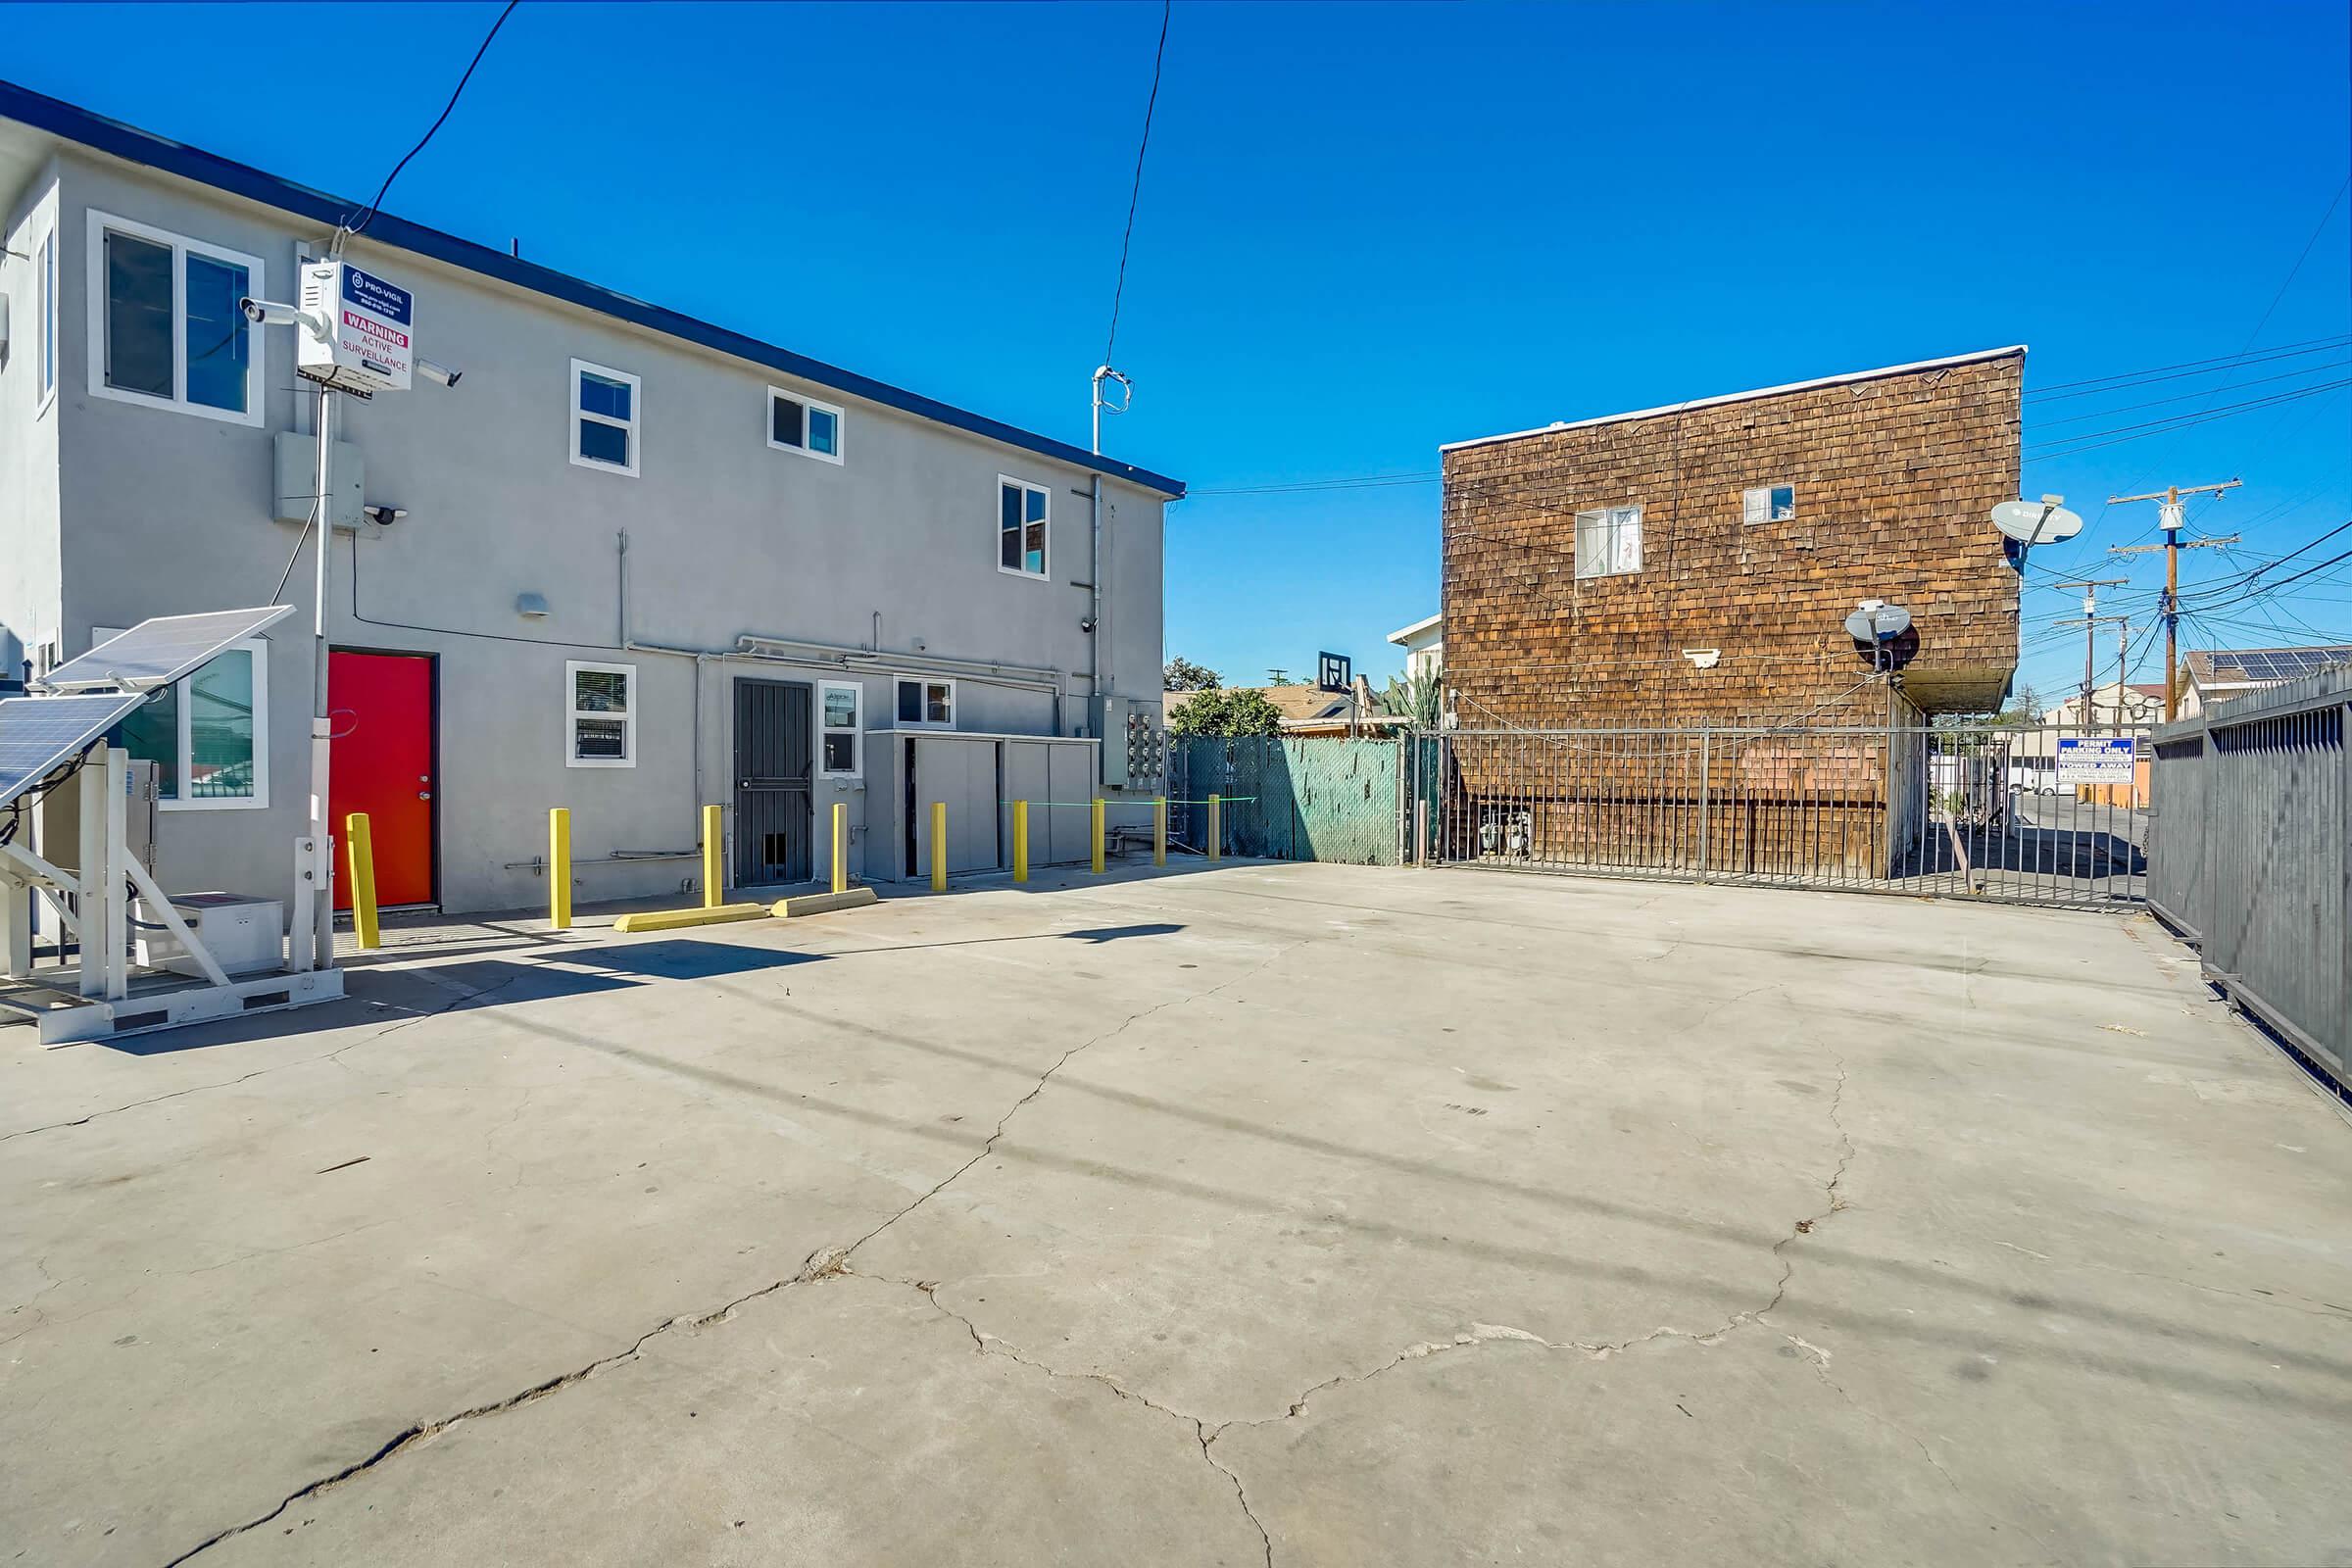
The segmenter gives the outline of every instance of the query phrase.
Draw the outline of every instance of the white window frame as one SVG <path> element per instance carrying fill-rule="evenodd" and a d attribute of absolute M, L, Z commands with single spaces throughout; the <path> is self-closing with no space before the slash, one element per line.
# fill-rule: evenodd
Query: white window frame
<path fill-rule="evenodd" d="M 787 388 L 769 385 L 767 389 L 765 433 L 768 446 L 772 449 L 791 453 L 838 466 L 844 465 L 843 449 L 846 445 L 846 414 L 843 408 Z M 817 451 L 806 445 L 795 445 L 776 440 L 774 436 L 774 403 L 780 398 L 800 404 L 804 411 L 803 432 L 805 444 L 807 433 L 807 413 L 819 412 L 830 415 L 835 422 L 835 451 L 829 454 Z"/>
<path fill-rule="evenodd" d="M 819 681 L 817 689 L 816 713 L 816 760 L 818 776 L 823 779 L 862 779 L 864 714 L 862 683 L 854 681 Z M 837 690 L 851 693 L 856 704 L 851 725 L 846 728 L 829 725 L 826 720 L 826 694 Z M 852 738 L 852 765 L 847 769 L 833 769 L 825 765 L 824 742 L 827 735 L 846 734 Z"/>
<path fill-rule="evenodd" d="M 268 642 L 256 636 L 226 645 L 220 653 L 245 652 L 252 656 L 254 702 L 254 794 L 247 798 L 225 797 L 194 798 L 183 794 L 172 799 L 157 799 L 158 810 L 245 810 L 269 808 L 269 745 Z M 175 710 L 175 771 L 182 791 L 192 786 L 192 683 L 204 666 L 173 683 Z M 91 647 L 121 634 L 124 627 L 93 627 Z"/>
<path fill-rule="evenodd" d="M 90 209 L 87 215 L 88 390 L 93 397 L 150 408 L 165 409 L 250 427 L 262 427 L 267 388 L 267 331 L 256 324 L 248 327 L 246 408 L 240 412 L 190 402 L 186 396 L 186 258 L 190 253 L 247 269 L 251 297 L 268 298 L 267 270 L 262 258 Z M 111 231 L 172 248 L 172 339 L 173 394 L 168 398 L 109 385 L 106 379 L 106 234 Z"/>
<path fill-rule="evenodd" d="M 1745 488 L 1742 492 L 1742 522 L 1744 526 L 1795 519 L 1796 513 L 1795 486 L 1791 484 L 1771 484 Z M 1772 501 L 1773 492 L 1787 489 L 1790 498 L 1786 512 L 1775 511 Z"/>
<path fill-rule="evenodd" d="M 35 337 L 36 419 L 43 416 L 56 400 L 60 376 L 59 232 L 52 222 L 33 246 L 35 317 Z"/>
<path fill-rule="evenodd" d="M 641 691 L 636 664 L 566 661 L 564 683 L 565 700 L 564 740 L 567 767 L 632 768 L 637 765 L 638 750 L 636 743 Z M 618 715 L 623 721 L 623 756 L 619 758 L 584 758 L 578 755 L 576 721 L 582 718 L 605 720 L 617 716 L 608 711 L 583 710 L 577 707 L 577 676 L 584 672 L 619 674 L 627 679 L 626 709 Z"/>
<path fill-rule="evenodd" d="M 901 729 L 952 730 L 956 728 L 959 708 L 957 682 L 954 679 L 924 675 L 901 674 L 895 677 L 892 686 L 891 712 L 894 726 Z M 900 687 L 907 683 L 913 683 L 926 689 L 920 707 L 928 712 L 928 687 L 943 684 L 947 689 L 949 718 L 943 721 L 925 718 L 909 720 L 899 717 Z"/>
<path fill-rule="evenodd" d="M 1049 581 L 1052 575 L 1051 559 L 1053 532 L 1051 514 L 1052 491 L 1050 486 L 1004 474 L 999 474 L 999 497 L 992 512 L 995 521 L 992 540 L 995 565 L 1000 572 L 1033 581 Z M 1039 520 L 1045 531 L 1041 569 L 1035 572 L 1004 565 L 1002 559 L 1002 504 L 1003 490 L 1006 485 L 1036 492 L 1045 498 L 1046 515 Z M 1025 535 L 1026 523 L 1024 498 L 1022 527 Z"/>
<path fill-rule="evenodd" d="M 1643 509 L 1638 504 L 1584 509 L 1575 513 L 1573 549 L 1575 575 L 1578 579 L 1639 574 L 1642 571 L 1641 531 L 1643 520 Z M 1616 530 L 1625 524 L 1614 519 L 1614 514 L 1628 514 L 1636 534 L 1634 565 L 1623 567 L 1616 565 Z M 1605 518 L 1609 543 L 1600 561 L 1590 561 L 1584 548 L 1588 518 Z"/>
<path fill-rule="evenodd" d="M 640 475 L 643 402 L 641 378 L 635 374 L 576 358 L 570 359 L 568 439 L 571 464 L 600 472 L 636 477 Z M 625 421 L 582 409 L 581 378 L 584 372 L 626 384 L 630 394 L 630 417 Z M 621 429 L 627 434 L 628 464 L 617 465 L 583 455 L 580 442 L 580 423 L 584 419 Z"/>

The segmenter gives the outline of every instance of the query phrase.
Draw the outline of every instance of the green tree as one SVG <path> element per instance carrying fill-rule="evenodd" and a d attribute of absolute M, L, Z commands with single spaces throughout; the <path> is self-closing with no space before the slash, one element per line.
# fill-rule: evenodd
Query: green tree
<path fill-rule="evenodd" d="M 1418 729 L 1435 730 L 1440 726 L 1442 710 L 1442 683 L 1430 672 L 1422 669 L 1402 679 L 1392 677 L 1377 698 L 1378 707 L 1384 713 L 1409 719 Z"/>
<path fill-rule="evenodd" d="M 1259 690 L 1246 688 L 1237 690 L 1210 688 L 1197 692 L 1169 714 L 1166 727 L 1173 736 L 1246 737 L 1278 734 L 1281 712 Z"/>
<path fill-rule="evenodd" d="M 1219 672 L 1177 655 L 1167 662 L 1163 669 L 1163 689 L 1169 691 L 1192 692 L 1219 689 L 1223 684 Z"/>

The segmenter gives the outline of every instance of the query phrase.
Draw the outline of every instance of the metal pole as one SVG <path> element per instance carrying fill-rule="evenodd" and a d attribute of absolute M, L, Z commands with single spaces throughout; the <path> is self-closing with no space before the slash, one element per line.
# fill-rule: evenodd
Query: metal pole
<path fill-rule="evenodd" d="M 328 620 L 329 568 L 333 528 L 330 475 L 334 407 L 331 390 L 321 384 L 317 418 L 316 500 L 318 536 L 315 556 L 314 692 L 311 744 L 311 785 L 309 822 L 313 906 L 309 955 L 296 968 L 324 970 L 333 967 L 333 854 L 329 821 L 331 771 Z"/>
<path fill-rule="evenodd" d="M 550 927 L 559 930 L 569 929 L 572 921 L 572 896 L 569 810 L 564 807 L 550 809 Z"/>
<path fill-rule="evenodd" d="M 721 808 L 714 803 L 702 808 L 702 849 L 704 908 L 715 908 L 722 903 L 724 879 L 723 853 L 723 825 Z"/>

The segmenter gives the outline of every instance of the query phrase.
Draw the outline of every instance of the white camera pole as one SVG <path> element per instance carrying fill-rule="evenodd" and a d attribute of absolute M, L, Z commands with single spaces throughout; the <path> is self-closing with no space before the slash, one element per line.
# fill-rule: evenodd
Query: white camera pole
<path fill-rule="evenodd" d="M 332 388 L 319 384 L 317 422 L 316 507 L 317 528 L 314 632 L 314 694 L 310 745 L 311 779 L 307 835 L 298 848 L 295 927 L 306 934 L 290 943 L 295 969 L 332 969 L 334 962 L 333 918 L 333 837 L 329 820 L 331 750 L 328 685 L 329 652 L 327 616 L 331 540 L 334 531 L 329 493 L 334 403 Z"/>

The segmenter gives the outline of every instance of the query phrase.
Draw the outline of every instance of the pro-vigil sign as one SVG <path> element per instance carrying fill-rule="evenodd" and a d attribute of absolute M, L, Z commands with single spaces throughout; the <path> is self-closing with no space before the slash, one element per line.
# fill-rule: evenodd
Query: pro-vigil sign
<path fill-rule="evenodd" d="M 305 266 L 302 309 L 324 320 L 328 336 L 321 342 L 307 332 L 300 335 L 299 368 L 305 376 L 344 389 L 365 392 L 409 390 L 415 358 L 413 295 L 408 291 L 351 264 L 329 261 Z"/>

